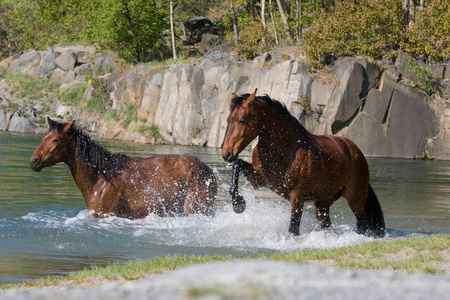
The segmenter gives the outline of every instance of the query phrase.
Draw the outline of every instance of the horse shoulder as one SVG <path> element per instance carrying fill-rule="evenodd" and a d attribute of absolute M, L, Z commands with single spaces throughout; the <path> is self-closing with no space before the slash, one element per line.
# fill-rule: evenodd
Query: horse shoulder
<path fill-rule="evenodd" d="M 311 151 L 302 148 L 298 148 L 296 152 L 295 157 L 290 168 L 287 171 L 285 175 L 285 182 L 288 189 L 292 188 L 303 180 L 307 177 L 311 169 Z"/>
<path fill-rule="evenodd" d="M 252 163 L 251 163 L 256 173 L 262 174 L 261 173 L 262 171 L 260 157 L 259 159 L 258 149 L 256 145 L 252 153 Z"/>
<path fill-rule="evenodd" d="M 120 188 L 120 182 L 116 182 L 116 184 L 109 182 L 101 176 L 99 176 L 99 180 L 93 185 L 92 192 L 86 200 L 87 209 L 92 210 L 97 213 L 116 213 L 115 210 L 120 200 L 120 196 L 119 192 Z"/>

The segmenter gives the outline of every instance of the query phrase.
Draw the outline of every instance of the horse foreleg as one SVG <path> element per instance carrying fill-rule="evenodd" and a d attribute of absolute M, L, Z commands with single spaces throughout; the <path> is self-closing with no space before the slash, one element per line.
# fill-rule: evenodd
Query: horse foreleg
<path fill-rule="evenodd" d="M 242 166 L 245 162 L 241 159 L 237 159 L 233 164 L 232 175 L 232 177 L 229 191 L 232 197 L 232 203 L 233 209 L 235 213 L 241 213 L 245 211 L 246 207 L 246 203 L 243 197 L 239 195 L 238 190 L 239 173 L 240 173 Z"/>
<path fill-rule="evenodd" d="M 296 236 L 300 235 L 300 227 L 301 219 L 303 211 L 304 204 L 304 200 L 300 198 L 297 194 L 298 193 L 291 193 L 290 197 L 291 207 L 291 216 L 289 228 L 289 232 L 294 235 Z"/>
<path fill-rule="evenodd" d="M 232 197 L 233 210 L 237 213 L 241 213 L 245 210 L 246 206 L 245 201 L 243 197 L 239 195 L 238 190 L 239 173 L 242 171 L 244 175 L 254 188 L 258 188 L 264 185 L 264 181 L 262 178 L 261 174 L 257 172 L 253 165 L 238 158 L 233 164 L 233 168 L 232 177 L 231 183 L 229 191 Z"/>

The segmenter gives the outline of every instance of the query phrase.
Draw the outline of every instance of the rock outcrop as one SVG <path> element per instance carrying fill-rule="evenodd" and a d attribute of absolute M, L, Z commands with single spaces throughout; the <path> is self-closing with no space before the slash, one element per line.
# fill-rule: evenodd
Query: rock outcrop
<path fill-rule="evenodd" d="M 291 59 L 275 64 L 273 58 L 282 56 L 278 53 L 265 54 L 250 61 L 243 61 L 231 52 L 215 50 L 209 51 L 201 65 L 174 64 L 162 72 L 153 68 L 140 66 L 126 70 L 119 77 L 118 64 L 108 56 L 97 57 L 92 60 L 79 60 L 85 54 L 74 51 L 54 51 L 38 52 L 30 50 L 15 58 L 0 63 L 9 72 L 19 72 L 35 76 L 48 76 L 52 82 L 60 83 L 62 91 L 86 80 L 86 74 L 100 78 L 111 88 L 112 109 L 116 110 L 119 116 L 132 107 L 136 112 L 139 122 L 145 125 L 158 127 L 165 142 L 212 147 L 220 147 L 225 133 L 231 93 L 252 93 L 257 87 L 259 95 L 265 94 L 284 103 L 291 112 L 307 129 L 316 134 L 332 134 L 345 136 L 353 140 L 368 157 L 398 157 L 413 158 L 425 156 L 440 159 L 450 159 L 450 105 L 448 98 L 450 87 L 450 66 L 430 67 L 441 84 L 442 97 L 432 97 L 411 85 L 413 75 L 407 65 L 409 60 L 404 59 L 405 55 L 400 51 L 397 61 L 389 63 L 385 61 L 377 65 L 361 59 L 345 58 L 338 60 L 331 70 L 331 74 L 320 76 L 311 72 L 310 68 L 302 61 Z M 103 125 L 102 117 L 90 121 L 90 129 L 95 129 L 101 137 L 124 138 L 124 133 L 115 129 L 111 134 L 111 125 Z M 0 110 L 0 129 L 11 125 L 13 115 Z M 126 138 L 143 142 L 151 141 L 135 132 Z M 68 109 L 60 114 L 76 114 L 81 112 Z"/>

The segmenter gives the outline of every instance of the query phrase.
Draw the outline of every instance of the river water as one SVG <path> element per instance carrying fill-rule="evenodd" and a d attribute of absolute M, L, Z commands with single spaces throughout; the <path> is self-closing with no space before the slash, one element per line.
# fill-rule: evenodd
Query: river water
<path fill-rule="evenodd" d="M 133 157 L 143 157 L 160 154 L 189 153 L 200 158 L 214 170 L 219 183 L 219 194 L 215 205 L 216 214 L 214 218 L 199 215 L 195 216 L 163 218 L 151 215 L 141 220 L 130 220 L 118 218 L 92 219 L 88 217 L 83 199 L 66 165 L 60 164 L 36 173 L 29 168 L 28 161 L 43 136 L 0 132 L 0 284 L 34 279 L 39 276 L 67 274 L 93 265 L 104 265 L 114 262 L 124 262 L 131 259 L 151 259 L 163 255 L 182 255 L 229 254 L 237 256 L 251 256 L 313 248 L 331 248 L 369 242 L 372 238 L 355 234 L 355 219 L 345 200 L 341 199 L 334 204 L 331 210 L 332 228 L 324 230 L 318 228 L 311 203 L 307 203 L 302 219 L 300 236 L 294 237 L 288 235 L 289 203 L 266 189 L 254 191 L 244 179 L 240 180 L 242 194 L 247 201 L 247 210 L 242 214 L 236 214 L 232 211 L 228 189 L 231 176 L 231 165 L 223 162 L 219 149 L 173 146 L 161 146 L 109 141 L 96 141 L 114 153 L 121 152 Z M 441 233 L 450 234 L 450 161 L 417 161 L 397 159 L 369 159 L 372 185 L 380 200 L 385 216 L 388 233 L 385 239 L 392 239 Z M 249 159 L 250 153 L 243 153 L 240 158 Z"/>

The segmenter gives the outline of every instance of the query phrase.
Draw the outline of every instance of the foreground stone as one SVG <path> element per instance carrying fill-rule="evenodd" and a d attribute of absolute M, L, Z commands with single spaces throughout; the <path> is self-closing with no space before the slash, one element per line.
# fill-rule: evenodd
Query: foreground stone
<path fill-rule="evenodd" d="M 407 274 L 388 271 L 365 271 L 343 270 L 281 262 L 247 261 L 234 261 L 213 263 L 192 266 L 160 275 L 122 284 L 110 283 L 102 286 L 85 288 L 77 287 L 72 289 L 62 288 L 35 288 L 23 290 L 10 290 L 6 292 L 0 292 L 0 298 L 5 300 L 14 299 L 200 299 L 343 299 L 347 300 L 352 299 L 445 299 L 450 292 L 450 275 Z"/>

